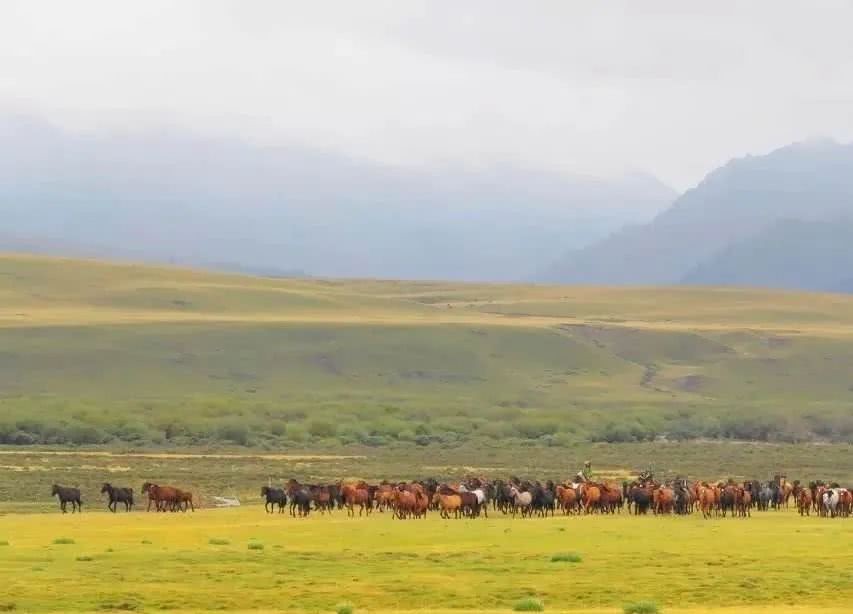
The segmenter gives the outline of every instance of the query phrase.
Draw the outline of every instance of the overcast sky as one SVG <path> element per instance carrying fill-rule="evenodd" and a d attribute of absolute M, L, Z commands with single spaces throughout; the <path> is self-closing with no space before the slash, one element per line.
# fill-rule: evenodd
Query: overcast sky
<path fill-rule="evenodd" d="M 161 123 L 276 143 L 297 143 L 396 164 L 488 164 L 507 162 L 598 175 L 635 171 L 650 172 L 682 190 L 728 158 L 770 149 L 815 135 L 853 140 L 853 2 L 845 0 L 561 1 L 434 0 L 254 1 L 5 1 L 0 4 L 0 110 L 39 114 L 73 129 L 141 129 Z"/>

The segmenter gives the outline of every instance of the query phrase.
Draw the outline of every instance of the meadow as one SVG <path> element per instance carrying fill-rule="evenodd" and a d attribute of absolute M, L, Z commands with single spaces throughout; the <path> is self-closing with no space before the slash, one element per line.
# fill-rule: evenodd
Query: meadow
<path fill-rule="evenodd" d="M 271 279 L 149 266 L 5 255 L 0 262 L 0 443 L 161 448 L 237 446 L 273 451 L 348 447 L 438 447 L 472 442 L 484 446 L 572 446 L 588 442 L 632 442 L 692 439 L 850 443 L 853 439 L 853 379 L 853 300 L 850 296 L 715 288 L 599 288 L 353 280 Z"/>
<path fill-rule="evenodd" d="M 442 610 L 511 611 L 518 601 L 531 596 L 544 602 L 546 611 L 620 612 L 627 603 L 653 602 L 660 612 L 843 612 L 853 596 L 853 527 L 849 520 L 801 518 L 791 511 L 755 513 L 751 519 L 676 517 L 592 516 L 521 520 L 492 513 L 489 519 L 443 520 L 433 513 L 426 520 L 398 521 L 385 514 L 349 520 L 344 513 L 300 519 L 266 514 L 260 506 L 182 514 L 11 514 L 0 517 L 0 576 L 3 582 L 0 609 L 33 612 L 160 611 L 332 612 L 346 602 L 358 613 Z"/>

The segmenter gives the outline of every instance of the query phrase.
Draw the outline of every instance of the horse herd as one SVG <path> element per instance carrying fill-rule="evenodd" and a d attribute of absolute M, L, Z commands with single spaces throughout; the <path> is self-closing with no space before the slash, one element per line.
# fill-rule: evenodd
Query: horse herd
<path fill-rule="evenodd" d="M 778 480 L 766 482 L 752 481 L 688 482 L 684 480 L 660 483 L 650 479 L 623 483 L 586 481 L 559 483 L 515 479 L 491 481 L 479 478 L 471 478 L 458 483 L 440 483 L 434 479 L 407 482 L 370 484 L 364 481 L 340 482 L 329 484 L 302 484 L 292 478 L 282 487 L 265 486 L 260 490 L 268 513 L 289 511 L 292 516 L 307 517 L 312 510 L 325 514 L 337 509 L 346 510 L 347 516 L 359 515 L 390 511 L 393 517 L 403 519 L 425 517 L 428 511 L 436 511 L 444 518 L 465 518 L 488 517 L 489 510 L 526 518 L 552 516 L 559 510 L 564 514 L 615 514 L 627 509 L 628 514 L 645 515 L 650 511 L 656 515 L 701 513 L 705 519 L 717 516 L 749 518 L 753 511 L 787 508 L 793 503 L 801 515 L 848 517 L 853 513 L 853 490 L 839 487 L 836 483 L 812 482 L 806 486 L 797 481 Z"/>
<path fill-rule="evenodd" d="M 627 510 L 628 514 L 682 515 L 701 513 L 705 519 L 716 516 L 749 518 L 753 511 L 788 508 L 793 504 L 801 516 L 849 517 L 853 511 L 853 490 L 840 487 L 837 483 L 811 482 L 807 485 L 782 479 L 765 482 L 751 481 L 689 482 L 681 479 L 661 483 L 648 478 L 624 483 L 583 481 L 576 482 L 532 481 L 514 477 L 507 480 L 468 479 L 454 483 L 442 483 L 432 478 L 420 481 L 370 484 L 364 481 L 341 481 L 329 484 L 303 484 L 292 478 L 282 487 L 263 486 L 260 493 L 268 513 L 289 511 L 292 516 L 306 517 L 313 511 L 324 514 L 343 509 L 350 516 L 389 512 L 397 519 L 422 518 L 430 511 L 438 512 L 442 518 L 467 518 L 488 517 L 489 510 L 523 518 L 553 516 L 559 511 L 566 515 L 583 514 L 615 514 Z M 147 511 L 170 512 L 195 510 L 193 494 L 187 490 L 145 482 L 140 490 L 148 499 Z M 128 512 L 134 508 L 134 489 L 103 483 L 100 493 L 108 498 L 107 508 L 114 514 L 121 503 Z M 78 488 L 53 485 L 51 495 L 59 498 L 61 512 L 65 513 L 70 502 L 72 513 L 82 511 L 82 497 Z"/>
<path fill-rule="evenodd" d="M 147 495 L 148 499 L 147 511 L 151 511 L 153 504 L 155 511 L 161 512 L 170 511 L 174 512 L 179 511 L 185 512 L 189 510 L 195 511 L 192 493 L 172 486 L 162 486 L 146 481 L 142 486 L 141 492 Z M 101 495 L 106 494 L 108 499 L 107 508 L 115 514 L 119 504 L 123 504 L 127 512 L 133 511 L 134 503 L 134 489 L 127 487 L 116 487 L 109 483 L 104 483 L 100 491 Z M 61 511 L 66 514 L 68 503 L 72 506 L 72 513 L 82 512 L 82 498 L 80 490 L 75 487 L 67 487 L 54 484 L 51 493 L 51 497 L 58 497 Z"/>

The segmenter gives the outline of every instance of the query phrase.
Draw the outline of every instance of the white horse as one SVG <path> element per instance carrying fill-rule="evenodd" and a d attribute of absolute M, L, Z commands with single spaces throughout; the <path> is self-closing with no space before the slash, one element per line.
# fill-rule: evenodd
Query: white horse
<path fill-rule="evenodd" d="M 841 489 L 837 488 L 833 488 L 825 491 L 822 496 L 822 503 L 825 513 L 834 518 L 836 516 L 838 504 L 841 498 Z"/>
<path fill-rule="evenodd" d="M 514 486 L 510 486 L 510 494 L 513 500 L 513 517 L 515 517 L 517 511 L 520 507 L 522 517 L 528 516 L 532 510 L 531 506 L 532 502 L 532 494 L 526 491 L 521 492 Z"/>

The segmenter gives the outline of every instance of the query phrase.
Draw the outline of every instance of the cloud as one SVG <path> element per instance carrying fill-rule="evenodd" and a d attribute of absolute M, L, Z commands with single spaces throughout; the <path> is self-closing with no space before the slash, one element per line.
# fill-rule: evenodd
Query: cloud
<path fill-rule="evenodd" d="M 853 44 L 845 28 L 853 21 L 853 5 L 844 1 L 813 3 L 774 1 L 701 3 L 669 2 L 384 2 L 168 2 L 54 1 L 5 2 L 0 10 L 0 103 L 2 107 L 42 113 L 69 127 L 134 130 L 158 123 L 172 123 L 207 133 L 236 134 L 256 141 L 308 145 L 393 164 L 461 164 L 479 166 L 503 162 L 597 174 L 644 169 L 684 189 L 731 156 L 760 152 L 815 134 L 853 139 Z"/>

